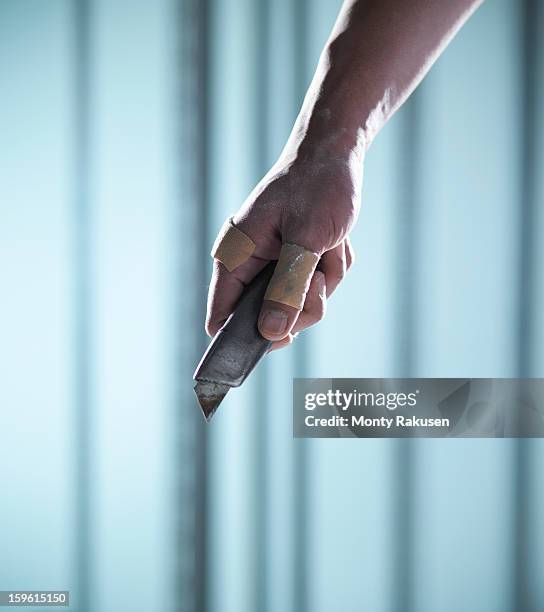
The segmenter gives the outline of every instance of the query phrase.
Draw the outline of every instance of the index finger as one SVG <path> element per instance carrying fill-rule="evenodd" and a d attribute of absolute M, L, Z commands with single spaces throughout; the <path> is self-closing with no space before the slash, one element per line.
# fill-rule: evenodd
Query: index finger
<path fill-rule="evenodd" d="M 206 331 L 212 338 L 222 326 L 233 311 L 245 287 L 267 264 L 268 260 L 254 256 L 252 256 L 234 270 L 229 272 L 223 263 L 217 260 L 213 261 L 213 271 L 208 293 L 206 324 Z"/>

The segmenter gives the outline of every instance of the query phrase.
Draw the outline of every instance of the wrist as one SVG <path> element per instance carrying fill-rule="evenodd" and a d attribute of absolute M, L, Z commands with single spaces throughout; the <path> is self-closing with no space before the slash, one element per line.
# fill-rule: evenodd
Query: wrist
<path fill-rule="evenodd" d="M 311 115 L 305 116 L 302 111 L 297 120 L 283 152 L 281 156 L 298 162 L 319 163 L 334 161 L 349 164 L 363 162 L 366 146 L 363 131 L 343 124 L 328 113 L 324 113 L 316 109 Z"/>

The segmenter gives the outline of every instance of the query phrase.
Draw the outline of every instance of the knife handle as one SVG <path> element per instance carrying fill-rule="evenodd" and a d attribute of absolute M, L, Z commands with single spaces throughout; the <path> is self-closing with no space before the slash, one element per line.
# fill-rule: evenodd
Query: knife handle
<path fill-rule="evenodd" d="M 257 328 L 257 322 L 265 292 L 275 268 L 276 262 L 270 262 L 246 287 L 233 312 L 215 336 L 205 353 L 194 374 L 194 380 L 224 384 L 234 387 L 240 386 L 269 349 L 273 342 L 262 337 Z"/>

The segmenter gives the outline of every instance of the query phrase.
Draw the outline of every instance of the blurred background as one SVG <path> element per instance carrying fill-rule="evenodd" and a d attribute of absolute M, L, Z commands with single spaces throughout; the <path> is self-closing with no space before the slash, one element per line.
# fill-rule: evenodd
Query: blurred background
<path fill-rule="evenodd" d="M 366 159 L 362 215 L 352 237 L 359 260 L 329 304 L 328 317 L 287 350 L 270 355 L 244 388 L 230 394 L 210 425 L 205 426 L 192 393 L 192 372 L 207 342 L 203 328 L 212 239 L 226 216 L 234 212 L 282 148 L 340 5 L 339 0 L 0 0 L 0 12 L 0 589 L 71 589 L 73 611 L 331 612 L 543 611 L 544 607 L 544 445 L 538 440 L 293 440 L 291 430 L 291 377 L 489 377 L 544 376 L 544 118 L 544 11 L 540 0 L 487 2 L 461 31 L 420 88 L 377 139 Z"/>

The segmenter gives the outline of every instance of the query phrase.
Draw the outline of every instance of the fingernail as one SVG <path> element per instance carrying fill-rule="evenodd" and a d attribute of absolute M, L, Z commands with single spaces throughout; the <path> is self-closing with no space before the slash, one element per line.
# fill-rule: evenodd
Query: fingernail
<path fill-rule="evenodd" d="M 271 335 L 280 335 L 286 331 L 288 318 L 286 313 L 280 310 L 268 310 L 261 316 L 260 327 L 261 331 Z"/>

